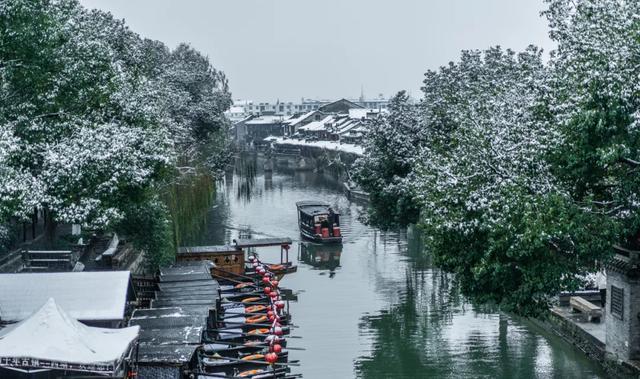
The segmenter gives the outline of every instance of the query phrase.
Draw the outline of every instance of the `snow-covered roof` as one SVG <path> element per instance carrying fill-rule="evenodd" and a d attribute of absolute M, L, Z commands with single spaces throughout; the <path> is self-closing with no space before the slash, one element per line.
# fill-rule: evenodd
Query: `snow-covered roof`
<path fill-rule="evenodd" d="M 355 120 L 348 120 L 350 121 L 345 123 L 341 125 L 340 125 L 338 133 L 341 134 L 345 134 L 345 133 L 353 131 L 360 128 L 363 124 L 359 121 Z"/>
<path fill-rule="evenodd" d="M 202 342 L 202 334 L 207 325 L 207 321 L 210 311 L 215 308 L 218 297 L 219 284 L 211 277 L 210 269 L 211 261 L 190 261 L 177 263 L 170 267 L 162 268 L 160 272 L 159 285 L 150 309 L 139 309 L 135 310 L 130 320 L 130 325 L 139 325 L 142 329 L 140 335 L 137 361 L 143 363 L 157 363 L 181 365 L 190 360 L 198 344 Z"/>
<path fill-rule="evenodd" d="M 331 122 L 334 121 L 334 116 L 330 115 L 328 116 L 327 116 L 323 119 L 319 121 L 315 121 L 308 124 L 299 128 L 299 130 L 308 131 L 321 131 L 325 129 L 326 128 L 326 124 Z"/>
<path fill-rule="evenodd" d="M 321 148 L 351 153 L 358 155 L 364 155 L 364 148 L 361 146 L 345 143 L 341 143 L 333 141 L 306 141 L 292 138 L 286 139 L 279 137 L 272 141 L 276 144 L 285 145 L 304 146 L 308 146 Z"/>
<path fill-rule="evenodd" d="M 378 113 L 380 112 L 377 110 L 372 109 L 352 108 L 353 109 L 349 109 L 349 117 L 351 118 L 358 119 L 367 118 L 368 115 Z"/>
<path fill-rule="evenodd" d="M 284 121 L 284 123 L 290 125 L 294 125 L 305 120 L 313 115 L 319 111 L 311 111 L 297 117 L 293 116 L 290 118 Z"/>
<path fill-rule="evenodd" d="M 244 114 L 245 112 L 245 111 L 244 107 L 240 106 L 233 106 L 225 113 L 234 114 Z"/>
<path fill-rule="evenodd" d="M 0 274 L 0 321 L 21 321 L 28 317 L 50 298 L 54 298 L 58 304 L 66 310 L 73 318 L 84 321 L 113 320 L 122 320 L 124 316 L 130 277 L 130 271 L 106 271 L 102 272 L 79 272 L 45 273 Z"/>
<path fill-rule="evenodd" d="M 54 299 L 50 298 L 31 315 L 23 321 L 0 330 L 0 366 L 3 362 L 12 361 L 3 358 L 18 358 L 19 363 L 25 359 L 29 359 L 31 367 L 51 368 L 50 362 L 68 364 L 70 369 L 77 371 L 102 372 L 115 371 L 137 337 L 139 332 L 139 326 L 117 329 L 113 329 L 90 327 L 81 323 L 68 314 Z"/>
<path fill-rule="evenodd" d="M 250 125 L 271 124 L 282 122 L 283 118 L 283 116 L 275 115 L 267 115 L 263 116 L 257 117 L 249 121 L 245 122 L 245 124 Z"/>

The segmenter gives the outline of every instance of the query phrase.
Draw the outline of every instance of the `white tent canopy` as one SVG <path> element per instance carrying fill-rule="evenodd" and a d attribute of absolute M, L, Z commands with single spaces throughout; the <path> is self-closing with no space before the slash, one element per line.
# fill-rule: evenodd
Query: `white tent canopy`
<path fill-rule="evenodd" d="M 83 322 L 92 321 L 124 320 L 124 316 L 130 279 L 130 271 L 106 271 L 102 272 L 82 272 L 36 273 L 0 274 L 0 320 L 17 322 L 25 319 L 32 314 L 50 298 L 54 298 L 61 307 L 74 318 Z"/>
<path fill-rule="evenodd" d="M 112 329 L 89 327 L 72 318 L 50 298 L 43 306 L 28 318 L 16 324 L 10 325 L 4 329 L 0 329 L 0 366 L 18 368 L 33 368 L 62 369 L 88 372 L 111 373 L 116 372 L 138 335 L 140 327 L 136 326 L 120 329 Z"/>

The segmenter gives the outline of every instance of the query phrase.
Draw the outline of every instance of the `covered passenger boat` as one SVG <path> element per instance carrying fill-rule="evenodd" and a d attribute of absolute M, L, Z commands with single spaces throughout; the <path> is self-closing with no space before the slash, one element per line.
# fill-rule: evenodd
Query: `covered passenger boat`
<path fill-rule="evenodd" d="M 340 217 L 339 213 L 333 210 L 328 203 L 317 201 L 301 201 L 296 203 L 298 214 L 298 221 L 301 235 L 308 240 L 319 243 L 342 243 L 342 236 L 340 226 Z"/>

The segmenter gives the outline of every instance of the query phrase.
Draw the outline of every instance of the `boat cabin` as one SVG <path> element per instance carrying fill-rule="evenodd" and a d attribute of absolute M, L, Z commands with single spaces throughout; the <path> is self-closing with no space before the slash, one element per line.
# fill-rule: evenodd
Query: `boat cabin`
<path fill-rule="evenodd" d="M 303 237 L 314 242 L 323 243 L 342 243 L 342 236 L 340 228 L 340 214 L 332 209 L 328 203 L 317 201 L 301 201 L 296 204 L 298 211 L 298 221 L 301 234 Z"/>

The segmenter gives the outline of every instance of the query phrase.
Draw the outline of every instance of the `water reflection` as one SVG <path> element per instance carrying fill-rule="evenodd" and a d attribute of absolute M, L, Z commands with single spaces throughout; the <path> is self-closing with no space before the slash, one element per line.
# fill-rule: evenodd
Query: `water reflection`
<path fill-rule="evenodd" d="M 295 170 L 278 164 L 272 172 L 264 172 L 264 161 L 254 155 L 239 157 L 235 167 L 218 187 L 215 203 L 209 210 L 206 231 L 192 240 L 190 244 L 224 244 L 239 236 L 268 237 L 291 237 L 294 241 L 292 259 L 299 262 L 298 272 L 285 278 L 282 284 L 299 292 L 298 301 L 290 304 L 300 340 L 292 341 L 292 345 L 306 349 L 291 352 L 292 358 L 302 361 L 298 371 L 306 378 L 430 378 L 603 378 L 582 354 L 527 322 L 492 310 L 474 307 L 461 296 L 453 277 L 433 267 L 431 257 L 425 253 L 419 230 L 380 231 L 358 221 L 364 212 L 361 206 L 345 198 L 342 184 L 327 174 Z M 325 200 L 341 212 L 344 244 L 340 247 L 309 245 L 299 239 L 295 202 L 309 199 Z M 279 249 L 260 249 L 260 255 L 273 260 L 279 259 Z"/>
<path fill-rule="evenodd" d="M 332 278 L 335 276 L 336 270 L 340 265 L 340 257 L 342 253 L 342 244 L 323 245 L 306 242 L 301 242 L 299 245 L 298 260 L 307 264 L 317 269 L 329 271 L 329 277 Z"/>
<path fill-rule="evenodd" d="M 246 153 L 244 153 L 237 158 L 234 167 L 234 172 L 239 181 L 237 188 L 237 199 L 246 203 L 250 202 L 253 195 L 254 195 L 254 191 L 258 190 L 256 187 L 256 180 L 258 164 L 258 160 L 257 155 Z"/>
<path fill-rule="evenodd" d="M 602 373 L 581 354 L 527 322 L 489 309 L 478 309 L 465 301 L 451 276 L 430 266 L 430 260 L 422 250 L 424 245 L 419 241 L 411 241 L 419 235 L 410 229 L 406 236 L 407 244 L 401 247 L 408 262 L 403 285 L 394 285 L 397 300 L 388 307 L 375 314 L 362 317 L 359 326 L 361 335 L 371 340 L 371 350 L 356 360 L 355 365 L 356 375 L 361 378 L 515 378 L 600 378 Z M 388 243 L 396 243 L 404 238 L 400 235 L 382 239 Z"/>

